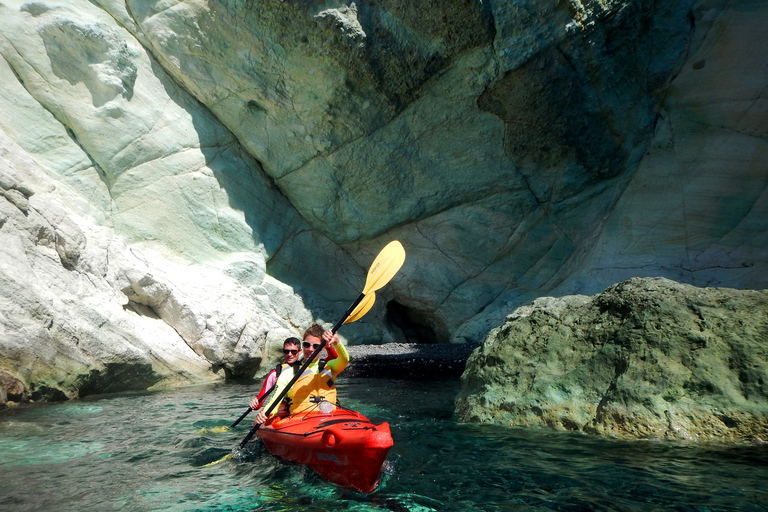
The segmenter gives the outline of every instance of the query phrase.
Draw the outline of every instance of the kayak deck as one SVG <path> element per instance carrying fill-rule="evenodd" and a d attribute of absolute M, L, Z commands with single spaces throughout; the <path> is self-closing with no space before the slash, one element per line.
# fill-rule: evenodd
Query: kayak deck
<path fill-rule="evenodd" d="M 393 443 L 388 422 L 376 425 L 358 412 L 340 409 L 327 413 L 315 410 L 281 418 L 271 418 L 256 432 L 270 452 L 289 461 L 309 466 L 327 480 L 340 486 L 364 493 L 372 492 L 378 484 L 383 462 Z"/>

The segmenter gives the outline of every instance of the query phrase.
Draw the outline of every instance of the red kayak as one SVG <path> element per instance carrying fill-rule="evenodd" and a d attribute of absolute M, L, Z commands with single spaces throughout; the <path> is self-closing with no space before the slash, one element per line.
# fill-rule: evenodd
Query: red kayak
<path fill-rule="evenodd" d="M 388 422 L 376 426 L 360 413 L 339 408 L 327 414 L 315 410 L 282 418 L 272 417 L 256 432 L 271 453 L 292 462 L 308 465 L 327 480 L 340 486 L 364 493 L 371 493 L 377 486 L 385 457 L 393 444 Z"/>

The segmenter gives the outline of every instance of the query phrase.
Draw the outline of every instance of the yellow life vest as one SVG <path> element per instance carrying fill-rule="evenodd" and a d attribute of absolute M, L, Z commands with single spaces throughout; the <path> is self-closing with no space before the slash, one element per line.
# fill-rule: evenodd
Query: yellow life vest
<path fill-rule="evenodd" d="M 266 412 L 270 406 L 285 388 L 301 367 L 301 361 L 297 361 L 293 366 L 293 371 L 289 371 L 292 366 L 286 363 L 279 365 L 274 369 L 277 373 L 277 379 L 275 383 L 274 388 L 271 392 L 266 402 L 263 404 L 262 409 Z M 271 411 L 270 416 L 277 412 L 278 407 L 276 407 Z"/>
<path fill-rule="evenodd" d="M 321 401 L 326 401 L 335 407 L 337 399 L 335 380 L 339 373 L 347 366 L 350 359 L 346 350 L 340 343 L 336 345 L 338 358 L 328 361 L 313 361 L 300 376 L 288 393 L 289 401 L 289 413 L 293 414 L 314 409 Z"/>

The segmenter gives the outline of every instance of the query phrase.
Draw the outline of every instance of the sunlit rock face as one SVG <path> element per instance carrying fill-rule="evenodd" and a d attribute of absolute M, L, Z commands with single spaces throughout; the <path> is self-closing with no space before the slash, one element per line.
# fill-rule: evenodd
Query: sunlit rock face
<path fill-rule="evenodd" d="M 409 253 L 404 279 L 394 283 L 394 295 L 412 321 L 429 327 L 437 340 L 479 340 L 510 308 L 543 293 L 591 292 L 633 275 L 667 275 L 681 281 L 748 287 L 765 285 L 762 252 L 766 209 L 760 198 L 765 187 L 765 116 L 760 114 L 765 73 L 755 41 L 765 41 L 760 28 L 765 15 L 758 3 L 674 1 L 651 5 L 647 2 L 457 1 L 426 5 L 395 1 L 339 5 L 321 2 L 201 3 L 100 3 L 142 42 L 169 73 L 220 119 L 259 162 L 307 223 L 356 256 L 363 247 L 366 256 L 392 238 L 401 239 Z M 283 275 L 285 259 L 272 263 L 273 272 Z"/>
<path fill-rule="evenodd" d="M 656 438 L 689 440 L 768 441 L 768 347 L 768 291 L 748 291 L 720 288 L 699 288 L 662 278 L 637 278 L 613 286 L 595 296 L 543 297 L 513 312 L 502 326 L 494 330 L 468 360 L 455 410 L 463 420 L 510 425 L 541 426 L 628 438 Z"/>
<path fill-rule="evenodd" d="M 309 229 L 234 138 L 204 107 L 173 83 L 132 36 L 103 11 L 89 4 L 3 3 L 2 14 L 0 119 L 0 194 L 0 299 L 3 305 L 0 326 L 1 367 L 29 386 L 25 393 L 32 398 L 40 388 L 51 389 L 50 396 L 73 396 L 97 392 L 182 384 L 256 373 L 268 347 L 304 327 L 312 318 L 294 289 L 266 274 L 266 259 L 280 247 L 288 252 L 314 240 L 312 233 L 300 238 Z"/>
<path fill-rule="evenodd" d="M 0 172 L 0 228 L 3 240 L 0 249 L 0 344 L 3 370 L 24 385 L 21 392 L 11 394 L 26 399 L 56 399 L 102 392 L 195 383 L 230 376 L 250 376 L 259 368 L 268 343 L 291 332 L 291 320 L 297 324 L 309 321 L 309 316 L 292 302 L 298 302 L 287 287 L 251 270 L 251 288 L 228 275 L 235 266 L 223 267 L 223 272 L 177 259 L 148 246 L 128 245 L 111 228 L 95 224 L 82 207 L 81 197 L 67 182 L 57 182 L 20 148 L 0 133 L 0 153 L 4 165 Z M 262 307 L 243 308 L 244 296 L 254 304 L 261 300 Z M 258 269 L 259 261 L 251 256 L 250 267 Z M 248 260 L 243 256 L 236 261 L 242 267 Z M 257 297 L 256 289 L 263 289 L 264 299 Z"/>
<path fill-rule="evenodd" d="M 368 264 L 390 239 L 400 239 L 409 254 L 401 273 L 381 292 L 373 311 L 341 332 L 354 341 L 409 341 L 415 331 L 423 342 L 479 341 L 515 307 L 538 296 L 593 292 L 635 275 L 663 275 L 685 282 L 747 288 L 766 287 L 766 124 L 764 90 L 768 72 L 762 61 L 766 9 L 760 2 L 699 0 L 582 2 L 557 0 L 335 3 L 282 1 L 162 2 L 95 0 L 1 0 L 0 5 L 0 122 L 6 175 L 0 242 L 8 255 L 0 272 L 9 285 L 1 292 L 10 305 L 21 299 L 10 290 L 28 289 L 27 306 L 3 311 L 3 341 L 17 335 L 19 324 L 39 325 L 35 303 L 73 320 L 84 317 L 95 338 L 120 323 L 119 337 L 140 348 L 137 373 L 147 382 L 173 374 L 173 357 L 161 358 L 152 346 L 173 344 L 194 354 L 190 380 L 253 373 L 268 349 L 287 334 L 298 335 L 311 319 L 333 324 L 360 290 Z M 77 347 L 78 376 L 130 358 L 118 349 L 92 355 Z M 114 308 L 107 324 L 80 311 L 94 296 L 90 285 L 111 296 L 95 302 L 95 312 Z M 19 377 L 23 348 L 0 367 Z M 36 331 L 23 346 L 49 346 L 47 331 Z M 28 266 L 42 252 L 53 267 Z M 53 271 L 62 286 L 43 294 Z"/>

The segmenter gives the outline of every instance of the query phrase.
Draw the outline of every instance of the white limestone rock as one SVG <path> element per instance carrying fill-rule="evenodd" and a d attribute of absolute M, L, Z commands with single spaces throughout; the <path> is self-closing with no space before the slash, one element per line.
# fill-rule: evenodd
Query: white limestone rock
<path fill-rule="evenodd" d="M 594 279 L 596 275 L 616 281 L 632 276 L 662 274 L 680 281 L 709 286 L 724 284 L 735 287 L 752 288 L 766 287 L 765 257 L 768 244 L 767 216 L 768 212 L 768 102 L 764 90 L 768 75 L 761 46 L 766 40 L 765 25 L 768 21 L 768 11 L 753 1 L 722 8 L 718 2 L 699 2 L 693 12 L 695 19 L 694 44 L 677 77 L 672 81 L 650 145 L 626 189 L 607 219 L 584 273 L 584 280 Z"/>
<path fill-rule="evenodd" d="M 0 172 L 4 186 L 15 183 L 20 169 L 24 168 L 24 190 L 32 192 L 26 213 L 9 200 L 0 200 L 0 259 L 2 313 L 0 323 L 1 368 L 29 386 L 29 394 L 43 386 L 70 396 L 102 391 L 185 384 L 221 378 L 225 374 L 250 376 L 256 371 L 269 344 L 278 343 L 297 328 L 246 301 L 250 291 L 222 272 L 168 258 L 145 248 L 127 246 L 107 228 L 99 227 L 63 208 L 76 193 L 61 182 L 54 189 L 35 193 L 36 185 L 50 183 L 50 178 L 16 145 L 0 134 L 0 152 L 4 165 Z M 118 368 L 125 372 L 131 366 L 135 378 L 117 384 L 109 376 Z"/>
<path fill-rule="evenodd" d="M 237 148 L 236 141 L 203 107 L 175 87 L 138 43 L 106 14 L 89 3 L 6 3 L 0 18 L 1 134 L 2 146 L 0 237 L 5 255 L 2 270 L 4 309 L 0 366 L 27 385 L 30 394 L 44 387 L 50 397 L 198 382 L 230 376 L 251 376 L 258 371 L 268 347 L 303 329 L 312 318 L 293 289 L 266 275 L 267 253 L 283 247 L 288 253 L 294 232 L 307 229 L 288 203 L 258 171 L 258 164 Z M 249 282 L 240 283 L 241 275 L 229 275 L 229 268 L 250 267 Z M 124 378 L 128 367 L 135 368 L 136 379 Z"/>
<path fill-rule="evenodd" d="M 740 17 L 741 7 L 710 1 L 683 0 L 650 6 L 634 1 L 558 3 L 530 0 L 522 2 L 444 2 L 439 5 L 359 4 L 332 6 L 319 2 L 272 2 L 258 6 L 177 2 L 160 4 L 100 2 L 157 57 L 169 73 L 215 113 L 262 164 L 307 223 L 354 254 L 361 268 L 369 254 L 397 237 L 409 250 L 408 282 L 395 281 L 393 294 L 442 339 L 475 341 L 502 319 L 508 307 L 556 289 L 562 293 L 593 292 L 613 282 L 646 270 L 697 283 L 707 272 L 679 264 L 692 247 L 674 242 L 647 267 L 647 258 L 622 250 L 622 265 L 612 265 L 609 252 L 638 237 L 617 235 L 618 219 L 639 216 L 630 198 L 651 168 L 668 175 L 652 177 L 660 189 L 674 190 L 676 177 L 667 170 L 674 156 L 652 165 L 655 153 L 648 143 L 673 109 L 687 118 L 687 106 L 677 107 L 674 99 L 709 26 L 725 26 Z M 705 278 L 727 286 L 755 286 L 756 271 L 730 266 Z M 694 202 L 683 223 L 705 240 L 719 220 L 699 213 L 708 205 Z M 752 98 L 760 95 L 761 72 L 745 65 L 735 75 L 757 85 L 737 90 Z M 691 169 L 695 192 L 700 198 L 717 193 L 721 186 Z M 714 134 L 688 122 L 677 137 L 684 146 L 698 134 L 708 142 Z M 742 52 L 763 36 L 746 29 L 736 46 L 722 49 L 724 55 Z M 752 229 L 738 230 L 733 242 L 722 240 L 708 258 L 710 262 L 737 240 L 752 238 Z M 676 206 L 669 200 L 656 200 L 652 219 L 673 216 Z M 647 247 L 667 242 L 662 233 L 647 239 Z M 763 159 L 757 155 L 749 165 L 763 169 Z M 687 83 L 681 90 L 703 92 L 696 84 Z M 757 109 L 745 115 L 759 126 Z M 704 22 L 690 26 L 691 12 Z M 282 271 L 291 264 L 284 260 L 274 263 Z M 757 137 L 747 144 L 755 148 L 763 143 Z M 748 214 L 764 220 L 764 211 Z"/>
<path fill-rule="evenodd" d="M 395 237 L 405 245 L 408 260 L 363 321 L 344 328 L 351 340 L 396 341 L 413 324 L 439 341 L 478 341 L 512 309 L 541 295 L 591 293 L 634 275 L 664 275 L 685 282 L 736 287 L 766 287 L 765 117 L 765 66 L 761 65 L 766 9 L 761 3 L 712 0 L 557 2 L 548 0 L 418 3 L 239 2 L 75 0 L 5 0 L 0 7 L 0 128 L 18 161 L 33 162 L 47 175 L 32 188 L 3 186 L 0 235 L 7 229 L 15 276 L 24 275 L 26 252 L 71 272 L 103 277 L 112 293 L 132 298 L 123 314 L 142 325 L 160 318 L 195 355 L 230 373 L 250 372 L 258 356 L 245 362 L 239 333 L 300 331 L 312 317 L 330 325 L 358 293 L 367 267 L 380 248 Z M 80 298 L 89 289 L 75 280 L 62 280 L 58 292 Z M 42 196 L 63 187 L 69 192 L 62 204 Z M 54 301 L 40 291 L 39 301 Z"/>

